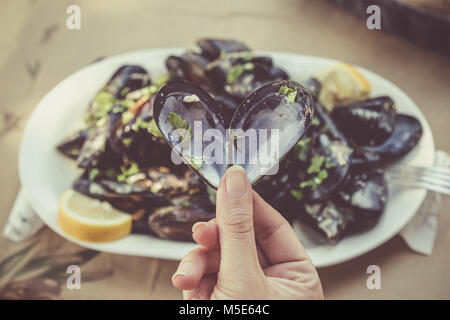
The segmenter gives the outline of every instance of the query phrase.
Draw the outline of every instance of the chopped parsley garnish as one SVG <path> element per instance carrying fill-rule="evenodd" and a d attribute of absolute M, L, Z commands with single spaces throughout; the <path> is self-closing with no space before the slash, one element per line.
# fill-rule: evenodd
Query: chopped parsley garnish
<path fill-rule="evenodd" d="M 97 168 L 92 168 L 89 172 L 89 180 L 93 180 L 100 174 L 100 170 Z"/>
<path fill-rule="evenodd" d="M 127 182 L 128 178 L 133 175 L 138 174 L 140 171 L 138 164 L 135 162 L 131 162 L 129 166 L 127 167 L 123 165 L 121 167 L 120 166 L 121 174 L 117 176 L 117 181 L 122 182 Z"/>
<path fill-rule="evenodd" d="M 236 81 L 242 74 L 245 70 L 250 70 L 254 69 L 254 64 L 250 62 L 248 62 L 246 63 L 233 66 L 227 75 L 227 83 L 230 84 Z"/>
<path fill-rule="evenodd" d="M 296 146 L 296 150 L 298 155 L 299 160 L 304 161 L 306 161 L 308 156 L 309 146 L 310 145 L 308 145 L 311 140 L 311 138 L 309 137 L 307 138 L 299 141 Z"/>
<path fill-rule="evenodd" d="M 291 195 L 297 200 L 300 201 L 303 197 L 303 192 L 301 190 L 297 190 L 293 189 L 291 190 L 290 191 Z"/>
<path fill-rule="evenodd" d="M 132 120 L 135 116 L 132 112 L 127 111 L 122 114 L 122 123 L 125 124 L 126 124 Z"/>
<path fill-rule="evenodd" d="M 187 121 L 182 119 L 181 115 L 178 114 L 174 112 L 170 112 L 168 118 L 169 123 L 171 124 L 174 130 L 181 129 L 182 129 L 186 130 L 189 134 L 191 137 L 191 131 L 190 127 L 187 123 Z M 186 131 L 181 137 L 180 135 L 180 141 L 183 141 L 186 135 Z"/>
<path fill-rule="evenodd" d="M 311 162 L 309 168 L 308 166 L 307 172 L 308 174 L 317 173 L 319 172 L 322 165 L 325 161 L 325 156 L 316 155 L 311 158 Z"/>
<path fill-rule="evenodd" d="M 314 126 L 318 126 L 320 125 L 320 121 L 317 117 L 313 117 L 312 121 L 311 122 L 312 125 Z"/>
<path fill-rule="evenodd" d="M 304 181 L 299 184 L 299 187 L 302 188 L 310 187 L 314 190 L 326 179 L 327 179 L 329 175 L 327 170 L 335 165 L 328 157 L 323 156 L 319 155 L 316 155 L 311 158 L 310 165 L 307 170 L 307 174 L 314 174 L 311 179 Z"/>
<path fill-rule="evenodd" d="M 154 119 L 152 119 L 149 123 L 147 130 L 156 137 L 162 137 L 162 134 L 159 129 Z"/>
<path fill-rule="evenodd" d="M 297 95 L 297 89 L 288 87 L 283 85 L 284 86 L 281 86 L 279 90 L 279 94 L 284 95 L 287 97 L 287 101 L 292 103 L 293 102 L 294 102 Z"/>
<path fill-rule="evenodd" d="M 189 162 L 191 166 L 197 170 L 199 170 L 203 164 L 206 158 L 206 156 L 196 156 L 190 155 L 189 158 Z"/>
<path fill-rule="evenodd" d="M 125 147 L 128 148 L 131 144 L 133 140 L 132 138 L 124 138 L 126 139 L 122 139 L 122 142 Z"/>

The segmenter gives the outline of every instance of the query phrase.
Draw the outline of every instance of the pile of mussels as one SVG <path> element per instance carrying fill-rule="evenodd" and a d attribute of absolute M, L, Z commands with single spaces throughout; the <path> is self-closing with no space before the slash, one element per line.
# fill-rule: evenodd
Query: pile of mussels
<path fill-rule="evenodd" d="M 198 92 L 204 100 L 213 99 L 220 107 L 224 125 L 228 126 L 237 108 L 249 94 L 253 93 L 270 84 L 290 79 L 285 71 L 273 65 L 272 58 L 256 55 L 242 42 L 231 40 L 200 39 L 197 43 L 197 48 L 180 56 L 169 56 L 166 61 L 168 76 L 153 82 L 146 70 L 136 65 L 125 65 L 119 68 L 91 102 L 87 109 L 84 128 L 64 140 L 57 148 L 64 155 L 74 160 L 84 173 L 74 182 L 73 189 L 90 197 L 108 202 L 116 208 L 133 215 L 133 232 L 156 235 L 162 238 L 177 240 L 192 240 L 191 229 L 194 223 L 215 217 L 215 192 L 187 164 L 174 164 L 171 158 L 171 147 L 161 133 L 153 115 L 153 103 L 161 87 L 168 81 L 175 82 L 183 78 L 181 91 Z M 382 167 L 406 154 L 416 146 L 422 134 L 422 127 L 417 119 L 397 112 L 395 102 L 389 97 L 383 96 L 336 106 L 330 110 L 323 108 L 318 98 L 322 84 L 316 79 L 310 79 L 305 86 L 314 104 L 314 115 L 304 136 L 280 163 L 277 175 L 263 176 L 253 188 L 291 222 L 298 220 L 312 227 L 328 243 L 335 243 L 345 235 L 369 229 L 377 223 L 384 209 L 388 193 Z"/>

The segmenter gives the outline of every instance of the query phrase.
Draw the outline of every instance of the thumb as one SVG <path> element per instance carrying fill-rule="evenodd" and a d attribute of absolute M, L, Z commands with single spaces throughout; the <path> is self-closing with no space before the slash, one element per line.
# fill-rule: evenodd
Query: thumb
<path fill-rule="evenodd" d="M 216 213 L 221 251 L 221 257 L 220 270 L 223 276 L 237 275 L 244 276 L 249 273 L 255 274 L 256 270 L 260 269 L 257 254 L 253 223 L 253 197 L 250 183 L 244 169 L 240 166 L 232 166 L 227 171 L 221 181 L 217 192 Z"/>

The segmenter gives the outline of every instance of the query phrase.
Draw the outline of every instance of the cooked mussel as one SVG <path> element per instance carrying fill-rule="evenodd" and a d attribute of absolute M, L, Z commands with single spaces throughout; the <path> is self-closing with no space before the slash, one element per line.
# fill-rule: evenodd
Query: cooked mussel
<path fill-rule="evenodd" d="M 196 42 L 197 46 L 201 49 L 201 54 L 206 58 L 211 61 L 218 59 L 222 56 L 229 53 L 238 52 L 243 52 L 251 50 L 242 42 L 236 40 L 232 40 L 212 39 L 205 38 L 199 40 Z"/>
<path fill-rule="evenodd" d="M 112 137 L 108 141 L 111 149 L 120 154 L 122 154 L 126 161 L 132 161 L 137 163 L 140 167 L 144 167 L 165 165 L 170 162 L 170 154 L 171 148 L 162 137 L 153 119 L 152 103 L 153 97 L 145 97 L 141 99 L 131 108 L 126 112 L 130 117 L 122 117 L 121 123 L 117 127 L 113 133 Z"/>
<path fill-rule="evenodd" d="M 207 75 L 207 68 L 210 61 L 200 54 L 192 51 L 188 51 L 180 56 L 170 56 L 167 58 L 165 63 L 171 79 L 184 79 L 192 82 L 200 86 L 205 89 L 209 89 L 212 85 Z"/>
<path fill-rule="evenodd" d="M 405 155 L 409 152 L 416 146 L 420 139 L 423 131 L 421 123 L 415 118 L 411 116 L 403 114 L 398 114 L 394 130 L 388 139 L 382 144 L 378 146 L 367 146 L 360 149 L 365 152 L 369 152 L 378 155 L 383 162 L 397 159 Z"/>
<path fill-rule="evenodd" d="M 384 209 L 386 203 L 388 191 L 386 182 L 382 171 L 378 169 L 377 170 L 351 175 L 341 188 L 337 194 L 337 203 L 347 209 L 348 215 L 351 222 L 360 229 L 364 229 L 372 227 L 377 223 Z"/>
<path fill-rule="evenodd" d="M 264 85 L 276 81 L 289 79 L 287 73 L 283 70 L 274 66 L 271 58 L 265 57 L 254 57 L 248 52 L 243 53 L 238 53 L 230 54 L 209 64 L 207 70 L 208 75 L 217 90 L 225 93 L 239 103 L 252 92 Z"/>
<path fill-rule="evenodd" d="M 148 191 L 138 185 L 124 182 L 119 182 L 115 180 L 106 178 L 98 178 L 92 179 L 89 175 L 85 173 L 74 182 L 73 188 L 77 191 L 93 198 L 109 202 L 114 207 L 122 211 L 134 214 L 148 210 L 149 209 L 169 203 L 164 197 Z"/>
<path fill-rule="evenodd" d="M 343 236 L 348 223 L 348 219 L 341 209 L 335 206 L 333 202 L 329 201 L 313 203 L 305 203 L 303 207 L 297 215 L 298 219 L 310 226 L 319 233 L 326 242 L 330 244 L 336 244 Z"/>
<path fill-rule="evenodd" d="M 77 165 L 81 168 L 88 168 L 97 166 L 101 159 L 109 156 L 110 160 L 121 157 L 112 150 L 109 147 L 108 141 L 110 140 L 117 125 L 121 120 L 121 113 L 115 113 L 111 111 L 107 115 L 102 118 L 102 123 L 97 123 L 90 131 L 88 136 L 80 150 L 77 159 Z"/>
<path fill-rule="evenodd" d="M 316 201 L 329 199 L 334 191 L 338 189 L 343 182 L 350 168 L 350 158 L 353 150 L 343 141 L 332 137 L 326 134 L 322 133 L 315 140 L 312 144 L 309 156 L 308 166 L 306 172 L 302 167 L 297 171 L 299 176 L 299 186 L 304 192 L 308 200 L 312 200 Z"/>
<path fill-rule="evenodd" d="M 392 99 L 386 96 L 374 98 L 355 102 L 349 105 L 343 106 L 336 106 L 332 111 L 331 116 L 339 128 L 347 138 L 357 146 L 374 146 L 379 145 L 386 141 L 393 132 L 396 121 L 396 107 Z"/>
<path fill-rule="evenodd" d="M 126 95 L 130 92 L 137 90 L 150 85 L 151 81 L 149 76 L 145 69 L 140 66 L 136 65 L 122 65 L 113 75 L 106 85 L 105 90 L 113 96 L 118 99 L 125 99 Z"/>
<path fill-rule="evenodd" d="M 203 221 L 207 221 L 215 217 L 215 208 L 204 195 L 199 197 L 181 197 L 177 199 L 174 199 L 173 203 L 167 206 L 161 207 L 152 212 L 148 220 L 148 223 L 152 231 L 161 238 L 166 239 L 185 241 L 192 241 L 192 228 L 195 223 Z"/>
<path fill-rule="evenodd" d="M 213 187 L 217 188 L 221 177 L 229 165 L 234 164 L 242 165 L 246 170 L 251 182 L 255 182 L 272 168 L 288 153 L 303 136 L 310 124 L 314 104 L 311 96 L 301 85 L 292 81 L 281 81 L 266 85 L 253 92 L 237 109 L 227 131 L 225 125 L 225 117 L 222 109 L 218 102 L 202 89 L 186 81 L 175 80 L 163 86 L 155 97 L 154 108 L 154 114 L 155 120 L 161 132 L 167 141 L 181 157 Z"/>
<path fill-rule="evenodd" d="M 64 155 L 69 158 L 73 159 L 77 159 L 80 153 L 82 147 L 89 135 L 89 129 L 84 129 L 79 131 L 78 131 L 68 137 L 61 142 L 57 147 L 58 151 L 59 151 Z"/>

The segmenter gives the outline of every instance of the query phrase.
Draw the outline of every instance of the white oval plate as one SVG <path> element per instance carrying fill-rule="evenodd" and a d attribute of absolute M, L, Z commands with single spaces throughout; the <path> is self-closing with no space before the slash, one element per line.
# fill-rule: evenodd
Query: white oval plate
<path fill-rule="evenodd" d="M 147 69 L 153 79 L 165 73 L 164 61 L 169 54 L 180 54 L 185 49 L 157 49 L 134 52 L 112 57 L 88 66 L 71 75 L 56 86 L 42 99 L 28 121 L 21 145 L 19 159 L 19 170 L 21 183 L 32 206 L 47 225 L 60 235 L 80 245 L 100 251 L 122 254 L 170 259 L 179 259 L 186 253 L 197 246 L 192 243 L 171 241 L 143 235 L 131 235 L 118 241 L 107 243 L 91 243 L 78 240 L 64 233 L 59 227 L 57 221 L 58 200 L 63 191 L 69 188 L 80 173 L 73 162 L 63 157 L 56 151 L 55 146 L 65 137 L 82 126 L 83 115 L 90 101 L 103 86 L 115 70 L 124 64 L 138 64 Z M 402 229 L 418 209 L 426 194 L 425 190 L 419 189 L 397 190 L 391 188 L 385 211 L 376 227 L 367 232 L 345 238 L 335 246 L 315 244 L 305 237 L 300 227 L 295 228 L 313 262 L 318 267 L 328 266 L 348 260 L 363 254 L 387 241 Z M 423 128 L 423 136 L 418 146 L 397 164 L 432 165 L 434 156 L 434 144 L 432 134 L 428 124 L 419 109 L 411 99 L 395 85 L 375 74 L 362 68 L 358 68 L 372 85 L 372 95 L 390 95 L 398 105 L 400 112 L 413 115 L 421 121 Z M 257 52 L 272 57 L 276 65 L 285 69 L 293 79 L 301 83 L 316 75 L 326 67 L 338 62 L 334 60 L 286 53 Z"/>

